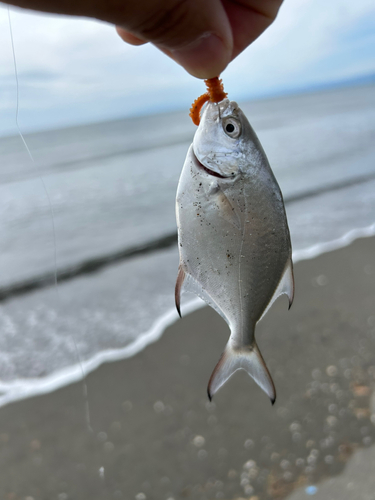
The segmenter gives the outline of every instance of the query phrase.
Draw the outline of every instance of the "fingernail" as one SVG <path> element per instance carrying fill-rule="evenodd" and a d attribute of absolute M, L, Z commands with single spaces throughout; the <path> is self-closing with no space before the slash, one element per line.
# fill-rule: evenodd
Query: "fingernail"
<path fill-rule="evenodd" d="M 172 58 L 194 76 L 198 78 L 211 78 L 217 76 L 223 71 L 230 61 L 231 53 L 229 49 L 217 35 L 209 33 L 204 35 L 196 41 L 182 48 L 174 49 L 168 51 Z"/>

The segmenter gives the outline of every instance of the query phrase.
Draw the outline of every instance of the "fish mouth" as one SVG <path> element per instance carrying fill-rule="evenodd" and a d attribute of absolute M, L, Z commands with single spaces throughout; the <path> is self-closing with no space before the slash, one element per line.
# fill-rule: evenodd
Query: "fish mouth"
<path fill-rule="evenodd" d="M 232 176 L 225 176 L 219 173 L 208 168 L 199 161 L 193 149 L 192 150 L 193 156 L 197 167 L 202 169 L 209 175 L 224 179 L 228 179 L 228 177 L 231 177 L 232 179 Z"/>

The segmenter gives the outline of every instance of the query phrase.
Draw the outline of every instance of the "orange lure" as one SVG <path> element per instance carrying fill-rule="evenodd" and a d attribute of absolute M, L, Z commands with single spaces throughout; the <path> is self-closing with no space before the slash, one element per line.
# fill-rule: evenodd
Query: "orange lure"
<path fill-rule="evenodd" d="M 227 97 L 227 93 L 224 92 L 224 88 L 222 82 L 218 77 L 215 77 L 204 81 L 206 82 L 207 92 L 203 94 L 195 100 L 191 107 L 189 116 L 191 117 L 194 124 L 198 126 L 200 122 L 200 112 L 203 105 L 208 101 L 212 102 L 217 103 L 221 101 Z"/>

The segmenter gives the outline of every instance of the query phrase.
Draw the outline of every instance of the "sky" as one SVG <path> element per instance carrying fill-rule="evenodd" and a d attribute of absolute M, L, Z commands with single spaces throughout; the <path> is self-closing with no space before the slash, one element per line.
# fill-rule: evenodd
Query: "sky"
<path fill-rule="evenodd" d="M 173 110 L 189 108 L 193 100 L 205 90 L 203 82 L 191 76 L 151 45 L 133 47 L 122 42 L 111 25 L 92 20 L 40 14 L 11 7 L 10 12 L 12 25 L 19 86 L 19 126 L 25 132 Z M 375 0 L 285 0 L 277 19 L 269 29 L 234 61 L 221 76 L 231 99 L 242 100 L 302 91 L 334 83 L 375 75 Z M 16 84 L 7 6 L 0 3 L 0 135 L 16 134 Z"/>

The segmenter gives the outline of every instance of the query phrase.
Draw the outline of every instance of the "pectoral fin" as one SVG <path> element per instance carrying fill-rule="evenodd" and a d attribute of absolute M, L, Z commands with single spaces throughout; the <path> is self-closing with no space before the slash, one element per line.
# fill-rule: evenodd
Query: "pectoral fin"
<path fill-rule="evenodd" d="M 206 194 L 207 196 L 207 202 L 202 207 L 203 211 L 212 211 L 212 209 L 216 209 L 219 216 L 221 217 L 238 229 L 241 229 L 241 222 L 240 218 L 233 205 L 230 201 L 217 182 L 213 182 L 210 186 Z"/>
<path fill-rule="evenodd" d="M 237 349 L 233 349 L 229 342 L 213 372 L 209 381 L 208 388 L 208 396 L 211 401 L 213 396 L 228 379 L 238 370 L 243 369 L 248 373 L 270 398 L 272 404 L 274 404 L 276 397 L 276 390 L 270 374 L 259 350 L 255 342 L 252 346 L 247 346 Z"/>
<path fill-rule="evenodd" d="M 218 207 L 220 216 L 224 218 L 228 222 L 237 228 L 237 229 L 241 229 L 241 224 L 240 219 L 237 213 L 227 197 L 221 189 L 217 194 L 215 200 Z"/>

